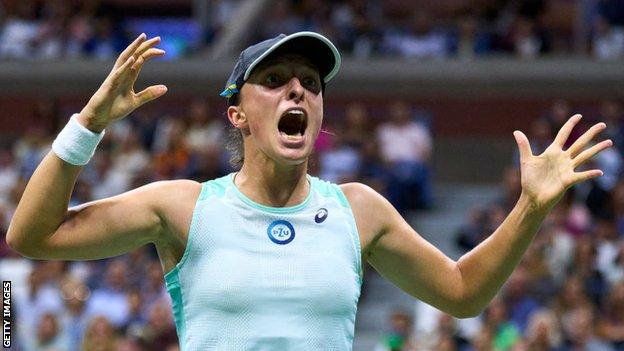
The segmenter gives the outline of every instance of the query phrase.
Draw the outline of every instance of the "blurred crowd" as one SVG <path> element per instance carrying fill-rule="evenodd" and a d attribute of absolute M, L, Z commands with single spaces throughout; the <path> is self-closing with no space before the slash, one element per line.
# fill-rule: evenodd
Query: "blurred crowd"
<path fill-rule="evenodd" d="M 415 322 L 410 312 L 398 311 L 390 319 L 391 331 L 380 343 L 379 350 L 514 350 L 565 351 L 569 350 L 606 351 L 624 350 L 624 179 L 622 171 L 624 109 L 619 101 L 607 100 L 602 103 L 598 116 L 585 116 L 582 125 L 575 128 L 565 147 L 570 145 L 591 125 L 599 121 L 607 122 L 608 128 L 596 141 L 610 138 L 615 142 L 614 147 L 597 156 L 587 168 L 599 168 L 604 170 L 604 176 L 572 188 L 546 218 L 523 260 L 499 294 L 478 318 L 458 320 L 426 306 L 417 309 Z M 520 178 L 517 155 L 503 175 L 502 194 L 498 200 L 486 206 L 471 208 L 465 224 L 458 229 L 456 243 L 463 253 L 470 250 L 488 237 L 501 223 L 514 205 L 520 194 Z M 534 154 L 540 154 L 552 141 L 556 132 L 573 111 L 566 101 L 554 101 L 548 113 L 534 120 L 528 135 Z"/>
<path fill-rule="evenodd" d="M 55 126 L 41 128 L 46 123 L 39 123 L 0 148 L 0 278 L 12 281 L 12 286 L 17 335 L 13 341 L 18 350 L 32 351 L 37 350 L 162 350 L 177 350 L 177 342 L 169 298 L 163 280 L 163 272 L 153 246 L 144 247 L 117 258 L 85 262 L 37 261 L 24 259 L 8 248 L 4 239 L 9 221 L 27 181 L 40 161 L 49 150 L 55 134 L 69 116 L 61 116 Z M 227 146 L 228 131 L 223 113 L 216 113 L 204 99 L 190 101 L 186 110 L 159 116 L 140 110 L 108 127 L 104 138 L 91 162 L 83 169 L 70 200 L 72 206 L 115 195 L 154 181 L 181 178 L 206 181 L 234 171 L 228 162 L 231 156 Z M 358 102 L 348 105 L 335 116 L 327 116 L 310 164 L 312 174 L 334 182 L 361 180 L 387 195 L 401 211 L 429 208 L 432 204 L 429 180 L 429 167 L 432 150 L 432 138 L 427 118 L 404 101 L 395 101 L 384 107 L 384 113 L 391 118 L 372 118 L 368 108 Z M 53 116 L 57 113 L 50 103 L 44 102 L 45 115 Z M 406 193 L 421 195 L 407 198 Z"/>
<path fill-rule="evenodd" d="M 595 58 L 603 60 L 621 59 L 624 55 L 624 3 L 620 0 L 592 0 L 580 2 L 560 0 L 519 0 L 443 1 L 439 2 L 421 1 L 385 1 L 365 0 L 327 1 L 321 2 L 309 0 L 292 1 L 280 0 L 272 13 L 281 20 L 267 25 L 263 22 L 259 28 L 261 37 L 270 37 L 281 32 L 287 33 L 302 30 L 313 30 L 327 34 L 336 41 L 342 50 L 360 58 L 375 56 L 389 56 L 426 59 L 451 58 L 470 59 L 478 56 L 503 54 L 512 55 L 525 59 L 552 54 L 558 55 L 589 54 Z"/>
<path fill-rule="evenodd" d="M 558 56 L 587 55 L 600 60 L 616 60 L 624 57 L 624 3 L 620 0 L 451 0 L 435 2 L 421 0 L 415 1 L 346 0 L 338 1 L 292 0 L 274 0 L 268 4 L 257 23 L 256 34 L 246 38 L 251 43 L 283 33 L 287 34 L 303 30 L 319 31 L 333 39 L 344 54 L 360 58 L 378 56 L 423 59 L 455 58 L 470 59 L 485 55 L 512 55 L 525 60 L 545 55 Z M 193 6 L 198 3 L 171 1 L 169 5 L 174 11 L 168 9 L 160 11 L 145 6 L 139 11 L 129 3 L 122 6 L 122 2 L 101 0 L 70 1 L 56 0 L 51 1 L 21 0 L 0 2 L 0 59 L 68 59 L 85 57 L 104 59 L 115 57 L 132 39 L 142 32 L 163 37 L 162 46 L 168 53 L 165 59 L 172 59 L 204 52 L 222 35 L 240 7 L 241 0 L 215 0 L 207 2 L 207 11 Z M 168 1 L 160 1 L 160 6 L 167 5 Z M 194 13 L 204 10 L 206 15 Z M 270 19 L 263 20 L 270 11 Z"/>
<path fill-rule="evenodd" d="M 96 0 L 54 0 L 48 1 L 34 0 L 0 1 L 0 59 L 20 59 L 67 60 L 88 58 L 106 60 L 114 58 L 135 38 L 141 33 L 145 32 L 150 36 L 161 36 L 162 40 L 160 47 L 168 53 L 164 59 L 176 59 L 180 57 L 196 54 L 210 45 L 214 38 L 233 14 L 241 0 L 215 0 L 207 2 L 208 15 L 204 23 L 199 23 L 193 15 L 191 3 L 161 1 L 158 6 L 149 6 L 145 3 L 138 4 Z"/>

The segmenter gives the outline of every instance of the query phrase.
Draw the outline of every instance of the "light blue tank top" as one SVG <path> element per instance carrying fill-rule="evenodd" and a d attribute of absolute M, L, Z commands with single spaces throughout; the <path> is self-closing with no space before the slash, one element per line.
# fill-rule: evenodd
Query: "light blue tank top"
<path fill-rule="evenodd" d="M 211 350 L 351 350 L 354 336 L 354 324 L 362 280 L 360 244 L 353 214 L 345 196 L 337 185 L 309 176 L 310 191 L 306 199 L 298 206 L 278 208 L 263 206 L 252 201 L 237 189 L 231 175 L 203 183 L 194 211 L 186 248 L 181 260 L 165 277 L 167 289 L 172 298 L 174 317 L 182 351 Z"/>

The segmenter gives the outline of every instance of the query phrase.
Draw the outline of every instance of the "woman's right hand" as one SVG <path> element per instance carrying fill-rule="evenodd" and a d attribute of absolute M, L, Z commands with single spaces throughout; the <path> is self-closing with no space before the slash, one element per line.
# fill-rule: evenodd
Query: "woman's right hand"
<path fill-rule="evenodd" d="M 156 37 L 146 40 L 146 35 L 142 34 L 122 52 L 116 61 L 112 70 L 99 88 L 80 113 L 78 119 L 81 124 L 90 130 L 98 133 L 105 129 L 110 123 L 126 116 L 140 106 L 165 94 L 168 89 L 163 85 L 155 85 L 147 88 L 138 93 L 134 92 L 134 84 L 144 63 L 151 58 L 164 55 L 166 51 L 153 47 L 160 42 L 160 37 Z"/>

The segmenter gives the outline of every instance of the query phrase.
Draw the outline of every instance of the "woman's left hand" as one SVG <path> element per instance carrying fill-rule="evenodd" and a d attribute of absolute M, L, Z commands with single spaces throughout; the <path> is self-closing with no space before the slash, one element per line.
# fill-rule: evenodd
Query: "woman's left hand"
<path fill-rule="evenodd" d="M 575 169 L 583 164 L 600 152 L 612 145 L 612 141 L 607 139 L 589 147 L 591 140 L 600 132 L 606 128 L 606 124 L 601 122 L 594 125 L 574 142 L 567 150 L 563 150 L 563 146 L 575 126 L 582 117 L 578 114 L 571 117 L 560 129 L 553 143 L 540 155 L 533 155 L 526 135 L 518 130 L 513 133 L 520 152 L 520 162 L 522 195 L 528 197 L 535 209 L 548 211 L 559 201 L 567 189 L 575 184 L 603 175 L 602 171 L 598 169 L 576 172 Z"/>

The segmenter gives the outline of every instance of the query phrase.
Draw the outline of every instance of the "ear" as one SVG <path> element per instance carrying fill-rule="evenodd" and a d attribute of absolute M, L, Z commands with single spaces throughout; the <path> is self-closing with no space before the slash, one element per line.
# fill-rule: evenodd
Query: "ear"
<path fill-rule="evenodd" d="M 228 106 L 227 112 L 228 118 L 233 126 L 238 129 L 247 129 L 248 124 L 245 113 L 240 106 Z"/>

